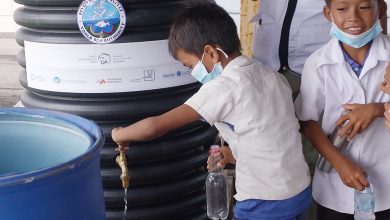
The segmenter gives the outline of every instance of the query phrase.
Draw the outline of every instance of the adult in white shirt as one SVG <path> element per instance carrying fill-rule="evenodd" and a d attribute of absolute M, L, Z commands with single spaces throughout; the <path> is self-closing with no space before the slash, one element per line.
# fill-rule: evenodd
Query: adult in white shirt
<path fill-rule="evenodd" d="M 330 38 L 329 34 L 330 27 L 329 22 L 324 17 L 322 12 L 325 5 L 324 0 L 298 0 L 292 20 L 289 34 L 288 51 L 288 62 L 290 69 L 298 73 L 302 72 L 303 66 L 306 59 L 310 54 L 325 44 Z M 258 13 L 253 20 L 255 21 L 255 28 L 253 44 L 253 58 L 259 61 L 275 70 L 280 70 L 279 51 L 279 45 L 281 36 L 281 32 L 289 1 L 287 0 L 263 0 L 260 4 L 260 8 Z"/>

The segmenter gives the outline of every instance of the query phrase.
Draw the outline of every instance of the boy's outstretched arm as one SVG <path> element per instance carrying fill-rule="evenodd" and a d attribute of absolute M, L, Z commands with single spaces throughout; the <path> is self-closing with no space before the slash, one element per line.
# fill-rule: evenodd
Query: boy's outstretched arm
<path fill-rule="evenodd" d="M 377 117 L 383 117 L 385 109 L 384 108 L 384 103 L 371 103 L 367 104 L 347 104 L 343 105 L 344 108 L 350 110 L 347 114 L 342 115 L 336 122 L 336 126 L 338 127 L 344 123 L 344 121 L 349 120 L 348 124 L 340 128 L 340 135 L 348 134 L 348 140 L 352 140 L 356 135 L 360 133 L 370 125 L 373 120 Z"/>
<path fill-rule="evenodd" d="M 176 128 L 180 127 L 197 120 L 200 118 L 199 114 L 193 109 L 189 106 L 184 104 L 176 108 L 161 115 L 147 118 L 137 122 L 127 127 L 121 128 L 123 127 L 114 128 L 112 131 L 112 138 L 114 142 L 118 143 L 121 150 L 129 144 L 129 142 L 136 141 L 145 141 L 153 139 L 163 135 L 172 130 Z"/>
<path fill-rule="evenodd" d="M 340 177 L 344 184 L 350 187 L 354 188 L 358 190 L 363 190 L 365 186 L 369 186 L 365 176 L 359 166 L 358 166 L 349 160 L 341 153 L 335 148 L 323 132 L 320 126 L 317 121 L 310 120 L 308 121 L 302 121 L 301 123 L 303 134 L 315 147 L 320 154 L 327 160 L 328 160 L 337 171 Z"/>

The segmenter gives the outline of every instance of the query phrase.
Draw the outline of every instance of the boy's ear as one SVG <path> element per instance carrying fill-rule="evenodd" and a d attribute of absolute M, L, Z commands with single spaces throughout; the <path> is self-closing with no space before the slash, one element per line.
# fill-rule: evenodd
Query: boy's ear
<path fill-rule="evenodd" d="M 331 22 L 333 22 L 333 20 L 330 12 L 330 8 L 327 6 L 326 5 L 323 9 L 323 13 L 327 20 Z"/>
<path fill-rule="evenodd" d="M 380 0 L 379 3 L 379 17 L 378 17 L 381 22 L 381 24 L 383 31 L 384 34 L 387 34 L 387 5 L 385 1 L 384 0 Z"/>
<path fill-rule="evenodd" d="M 213 61 L 213 63 L 217 63 L 219 60 L 219 56 L 218 52 L 213 46 L 209 45 L 205 45 L 204 52 L 205 52 L 205 56 L 209 56 L 209 59 Z"/>

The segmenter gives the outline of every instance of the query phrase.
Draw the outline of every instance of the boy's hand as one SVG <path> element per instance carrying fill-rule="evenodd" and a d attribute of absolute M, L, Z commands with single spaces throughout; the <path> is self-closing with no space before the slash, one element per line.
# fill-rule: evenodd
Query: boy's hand
<path fill-rule="evenodd" d="M 128 146 L 129 142 L 125 142 L 121 141 L 121 137 L 120 130 L 123 128 L 121 127 L 117 127 L 119 128 L 114 128 L 111 133 L 112 138 L 114 142 L 118 144 L 118 148 L 116 148 L 117 151 L 121 151 L 122 152 L 128 149 Z"/>
<path fill-rule="evenodd" d="M 219 168 L 223 168 L 227 165 L 226 164 L 232 163 L 230 164 L 235 164 L 236 162 L 235 158 L 233 156 L 230 148 L 226 146 L 221 146 L 220 148 L 220 152 L 221 160 L 217 163 L 217 167 Z M 214 156 L 212 155 L 211 154 L 208 158 L 207 163 L 207 168 L 209 172 L 212 171 L 210 168 L 209 164 L 211 159 L 210 157 Z"/>
<path fill-rule="evenodd" d="M 385 123 L 390 133 L 390 103 L 386 103 L 384 104 L 385 110 L 384 115 L 386 120 Z"/>
<path fill-rule="evenodd" d="M 369 184 L 364 173 L 359 166 L 348 160 L 344 155 L 340 154 L 340 157 L 336 166 L 335 167 L 343 183 L 347 186 L 355 189 L 360 191 L 369 186 Z"/>
<path fill-rule="evenodd" d="M 236 163 L 236 159 L 233 157 L 232 152 L 230 147 L 225 146 L 221 146 L 220 150 L 221 156 L 222 159 L 218 162 L 217 166 L 220 167 L 225 167 L 227 163 L 228 164 L 234 164 Z"/>
<path fill-rule="evenodd" d="M 384 80 L 381 85 L 381 87 L 380 87 L 382 91 L 390 95 L 390 63 L 389 63 L 386 69 L 386 72 L 384 76 Z"/>
<path fill-rule="evenodd" d="M 352 140 L 357 134 L 361 133 L 364 129 L 368 127 L 373 120 L 374 120 L 376 116 L 378 111 L 376 103 L 372 103 L 368 104 L 346 104 L 342 107 L 351 111 L 346 114 L 342 115 L 336 122 L 336 126 L 338 127 L 341 125 L 340 130 L 339 135 L 342 136 L 347 133 L 348 137 L 348 141 Z M 345 126 L 341 126 L 347 119 L 349 122 Z"/>

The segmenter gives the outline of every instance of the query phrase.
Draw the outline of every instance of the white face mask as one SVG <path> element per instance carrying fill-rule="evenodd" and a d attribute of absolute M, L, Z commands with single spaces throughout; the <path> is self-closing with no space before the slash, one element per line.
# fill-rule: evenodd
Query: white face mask
<path fill-rule="evenodd" d="M 382 28 L 378 19 L 375 24 L 368 30 L 365 32 L 358 35 L 354 35 L 346 33 L 339 29 L 334 22 L 332 22 L 332 26 L 330 31 L 330 35 L 335 37 L 340 41 L 352 47 L 356 48 L 360 48 L 367 44 L 377 37 L 382 31 Z"/>
<path fill-rule="evenodd" d="M 203 52 L 201 60 L 197 63 L 191 72 L 191 74 L 195 79 L 203 84 L 208 82 L 215 78 L 221 74 L 223 70 L 221 63 L 221 62 L 216 63 L 213 68 L 211 72 L 208 72 L 206 68 L 203 63 L 204 54 Z M 228 57 L 228 56 L 222 49 L 218 48 L 215 48 L 218 50 L 222 52 L 227 59 Z"/>

